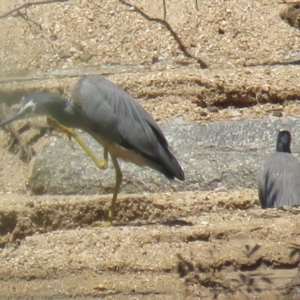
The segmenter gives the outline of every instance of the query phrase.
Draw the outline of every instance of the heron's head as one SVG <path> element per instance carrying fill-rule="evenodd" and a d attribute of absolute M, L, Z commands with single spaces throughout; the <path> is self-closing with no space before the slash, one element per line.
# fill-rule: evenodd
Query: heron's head
<path fill-rule="evenodd" d="M 291 143 L 291 139 L 292 141 L 291 134 L 289 131 L 283 130 L 285 131 L 281 131 L 278 133 L 277 140 L 276 151 L 279 152 L 286 152 L 291 153 L 291 147 L 290 149 Z"/>
<path fill-rule="evenodd" d="M 15 115 L 0 123 L 0 127 L 1 127 L 10 123 L 17 120 L 34 117 L 39 116 L 43 116 L 47 115 L 52 116 L 57 113 L 63 110 L 67 102 L 62 98 L 60 96 L 48 93 L 35 93 L 27 96 L 24 101 L 21 108 Z"/>

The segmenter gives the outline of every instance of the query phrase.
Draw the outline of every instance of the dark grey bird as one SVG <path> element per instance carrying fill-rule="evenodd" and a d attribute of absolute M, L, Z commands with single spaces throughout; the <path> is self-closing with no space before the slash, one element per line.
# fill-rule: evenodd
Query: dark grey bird
<path fill-rule="evenodd" d="M 119 166 L 118 159 L 130 162 L 140 166 L 147 166 L 161 173 L 171 180 L 175 178 L 183 181 L 185 178 L 183 170 L 169 148 L 166 138 L 158 125 L 150 115 L 125 91 L 120 87 L 102 77 L 96 76 L 86 76 L 77 82 L 72 92 L 70 102 L 60 96 L 48 93 L 34 93 L 27 96 L 20 111 L 10 118 L 0 123 L 0 127 L 19 119 L 29 117 L 45 115 L 49 117 L 52 124 L 59 129 L 75 139 L 91 157 L 99 168 L 107 169 L 108 152 L 115 168 L 116 180 L 113 195 L 109 208 L 108 221 L 112 222 L 115 216 L 115 210 L 117 198 L 122 180 L 122 173 Z M 98 159 L 71 128 L 81 129 L 91 135 L 104 148 L 103 160 Z"/>
<path fill-rule="evenodd" d="M 277 137 L 276 152 L 267 157 L 260 169 L 258 180 L 258 191 L 260 203 L 262 208 L 273 208 L 285 206 L 293 206 L 300 205 L 300 162 L 291 154 L 291 135 L 289 131 L 280 131 Z"/>

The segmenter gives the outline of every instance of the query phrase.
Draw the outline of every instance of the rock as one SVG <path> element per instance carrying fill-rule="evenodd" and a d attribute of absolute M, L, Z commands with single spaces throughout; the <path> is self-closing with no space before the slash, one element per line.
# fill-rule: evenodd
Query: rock
<path fill-rule="evenodd" d="M 186 174 L 186 181 L 182 182 L 176 180 L 171 183 L 162 175 L 147 168 L 143 169 L 129 163 L 121 162 L 121 168 L 123 172 L 123 183 L 121 189 L 122 193 L 138 193 L 169 192 L 173 189 L 180 191 L 228 189 L 256 188 L 257 182 L 257 175 L 259 167 L 267 155 L 275 151 L 276 136 L 278 131 L 284 129 L 290 130 L 293 138 L 292 145 L 292 150 L 300 147 L 300 123 L 297 118 L 292 117 L 274 118 L 264 119 L 218 122 L 202 125 L 178 121 L 161 127 Z M 34 193 L 65 194 L 104 194 L 113 192 L 115 176 L 111 161 L 107 170 L 99 170 L 78 145 L 74 143 L 75 148 L 71 149 L 67 143 L 67 138 L 60 139 L 48 146 L 37 156 L 33 166 L 28 185 L 29 189 Z M 82 137 L 98 156 L 102 157 L 102 148 L 89 135 L 82 133 Z M 294 153 L 297 158 L 299 153 Z"/>
<path fill-rule="evenodd" d="M 62 51 L 58 53 L 59 58 L 64 59 L 66 59 L 72 57 L 73 55 L 71 51 Z"/>
<path fill-rule="evenodd" d="M 86 51 L 84 52 L 80 55 L 80 58 L 83 63 L 84 62 L 88 62 L 93 56 L 92 54 Z"/>

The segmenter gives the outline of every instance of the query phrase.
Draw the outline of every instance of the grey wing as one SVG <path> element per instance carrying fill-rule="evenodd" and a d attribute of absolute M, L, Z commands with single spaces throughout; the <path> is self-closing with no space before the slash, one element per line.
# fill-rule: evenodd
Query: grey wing
<path fill-rule="evenodd" d="M 167 170 L 159 170 L 168 177 L 184 177 L 183 173 L 177 161 L 168 149 L 168 144 L 160 128 L 149 114 L 126 92 L 121 88 L 109 81 L 101 77 L 93 76 L 83 78 L 75 87 L 72 96 L 73 102 L 78 103 L 82 106 L 82 110 L 89 122 L 88 126 L 94 131 L 100 134 L 107 139 L 123 147 L 137 152 L 148 158 L 150 161 L 155 162 L 159 165 L 164 163 Z"/>
<path fill-rule="evenodd" d="M 260 203 L 262 208 L 267 208 L 286 206 L 300 205 L 300 163 L 291 153 L 275 153 L 268 157 L 265 162 L 261 167 L 258 178 L 258 191 Z"/>

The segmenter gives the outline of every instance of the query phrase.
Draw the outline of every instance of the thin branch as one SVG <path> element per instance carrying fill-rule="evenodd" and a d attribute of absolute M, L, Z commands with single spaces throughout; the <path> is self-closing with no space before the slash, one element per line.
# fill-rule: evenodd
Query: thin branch
<path fill-rule="evenodd" d="M 166 5 L 165 0 L 163 0 L 163 20 L 166 21 Z"/>
<path fill-rule="evenodd" d="M 177 43 L 180 49 L 186 57 L 191 58 L 195 60 L 200 64 L 201 68 L 208 68 L 208 65 L 202 60 L 191 55 L 183 44 L 181 40 L 177 34 L 166 20 L 162 20 L 158 18 L 153 18 L 149 16 L 144 12 L 140 9 L 134 5 L 130 4 L 123 0 L 119 0 L 122 4 L 128 7 L 133 7 L 135 10 L 137 12 L 145 18 L 146 20 L 159 23 L 166 27 Z M 165 7 L 165 0 L 164 2 L 164 9 Z"/>
<path fill-rule="evenodd" d="M 291 2 L 287 1 L 280 1 L 282 2 L 278 2 L 278 4 L 300 4 L 300 1 L 295 1 Z"/>
<path fill-rule="evenodd" d="M 20 12 L 22 11 L 17 11 L 16 15 L 20 16 L 23 19 L 28 23 L 31 28 L 31 24 L 30 24 L 31 22 L 38 27 L 39 27 L 40 30 L 42 30 L 42 26 L 40 24 L 33 20 L 29 19 L 27 12 L 27 8 L 23 9 L 26 11 L 23 13 Z"/>
<path fill-rule="evenodd" d="M 29 2 L 15 8 L 7 12 L 2 15 L 0 15 L 0 19 L 2 19 L 8 17 L 9 15 L 13 15 L 13 13 L 17 12 L 18 15 L 19 13 L 22 17 L 22 14 L 20 14 L 20 10 L 23 9 L 25 9 L 29 7 L 34 6 L 40 5 L 49 4 L 57 2 L 66 2 L 71 0 L 49 0 L 47 1 Z"/>

